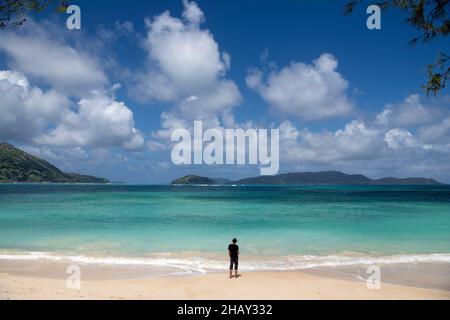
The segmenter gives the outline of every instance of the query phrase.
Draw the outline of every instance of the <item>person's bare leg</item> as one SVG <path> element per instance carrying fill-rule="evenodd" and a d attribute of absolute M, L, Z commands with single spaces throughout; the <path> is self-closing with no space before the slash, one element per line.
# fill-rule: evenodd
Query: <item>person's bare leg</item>
<path fill-rule="evenodd" d="M 235 276 L 237 279 L 238 275 L 238 271 L 239 270 L 235 269 Z"/>
<path fill-rule="evenodd" d="M 232 278 L 232 270 L 230 270 L 229 273 L 229 277 Z"/>

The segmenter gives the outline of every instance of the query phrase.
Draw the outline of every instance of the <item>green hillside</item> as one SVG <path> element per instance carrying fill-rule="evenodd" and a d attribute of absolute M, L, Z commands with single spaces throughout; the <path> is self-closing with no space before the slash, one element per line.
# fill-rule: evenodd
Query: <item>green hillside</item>
<path fill-rule="evenodd" d="M 19 149 L 8 143 L 0 143 L 0 182 L 6 183 L 17 182 L 32 182 L 37 183 L 41 182 L 64 183 L 105 183 L 109 182 L 107 179 L 90 176 L 71 173 L 66 173 L 44 160 L 29 154 Z"/>

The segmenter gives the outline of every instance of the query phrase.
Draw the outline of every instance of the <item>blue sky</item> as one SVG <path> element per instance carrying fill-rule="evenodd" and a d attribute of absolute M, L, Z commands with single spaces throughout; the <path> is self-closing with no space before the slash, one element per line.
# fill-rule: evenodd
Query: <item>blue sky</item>
<path fill-rule="evenodd" d="M 125 6 L 120 2 L 107 2 L 108 6 L 90 1 L 77 1 L 82 13 L 82 31 L 70 31 L 65 28 L 65 16 L 49 13 L 33 16 L 21 30 L 8 30 L 0 32 L 0 89 L 5 102 L 0 106 L 5 117 L 0 123 L 0 139 L 9 141 L 69 171 L 106 176 L 112 180 L 143 183 L 165 183 L 178 176 L 190 173 L 236 178 L 257 175 L 259 171 L 256 166 L 174 166 L 170 160 L 170 142 L 166 135 L 180 122 L 191 126 L 193 120 L 202 118 L 210 127 L 279 127 L 281 131 L 280 172 L 333 169 L 373 176 L 428 176 L 449 183 L 450 135 L 450 106 L 447 88 L 436 98 L 427 98 L 420 86 L 426 82 L 425 65 L 434 61 L 440 51 L 449 51 L 448 39 L 437 39 L 428 45 L 419 44 L 413 49 L 407 44 L 418 32 L 404 23 L 406 15 L 396 10 L 382 13 L 382 30 L 366 29 L 366 4 L 361 4 L 350 17 L 343 14 L 344 1 L 210 1 L 184 2 L 180 1 L 132 1 Z"/>

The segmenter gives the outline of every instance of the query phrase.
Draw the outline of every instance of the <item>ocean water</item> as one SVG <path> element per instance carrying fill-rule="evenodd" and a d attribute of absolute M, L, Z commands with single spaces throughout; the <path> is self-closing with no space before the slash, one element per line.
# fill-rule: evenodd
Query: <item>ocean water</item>
<path fill-rule="evenodd" d="M 204 271 L 226 268 L 227 246 L 233 237 L 238 238 L 241 251 L 241 266 L 248 270 L 273 269 L 282 270 L 321 266 L 381 263 L 450 262 L 450 186 L 187 186 L 101 185 L 2 184 L 0 188 L 0 259 L 47 260 L 66 259 L 81 263 L 165 266 Z"/>

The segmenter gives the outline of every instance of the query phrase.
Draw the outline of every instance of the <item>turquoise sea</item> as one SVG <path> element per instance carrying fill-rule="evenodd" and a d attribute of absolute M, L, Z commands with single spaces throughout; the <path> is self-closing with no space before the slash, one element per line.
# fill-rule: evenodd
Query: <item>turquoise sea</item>
<path fill-rule="evenodd" d="M 226 269 L 227 245 L 233 237 L 238 237 L 243 269 L 296 269 L 312 266 L 363 263 L 439 262 L 450 263 L 450 186 L 186 186 L 104 185 L 2 184 L 0 188 L 0 259 L 70 259 L 83 263 L 102 263 L 164 265 L 196 270 Z"/>

